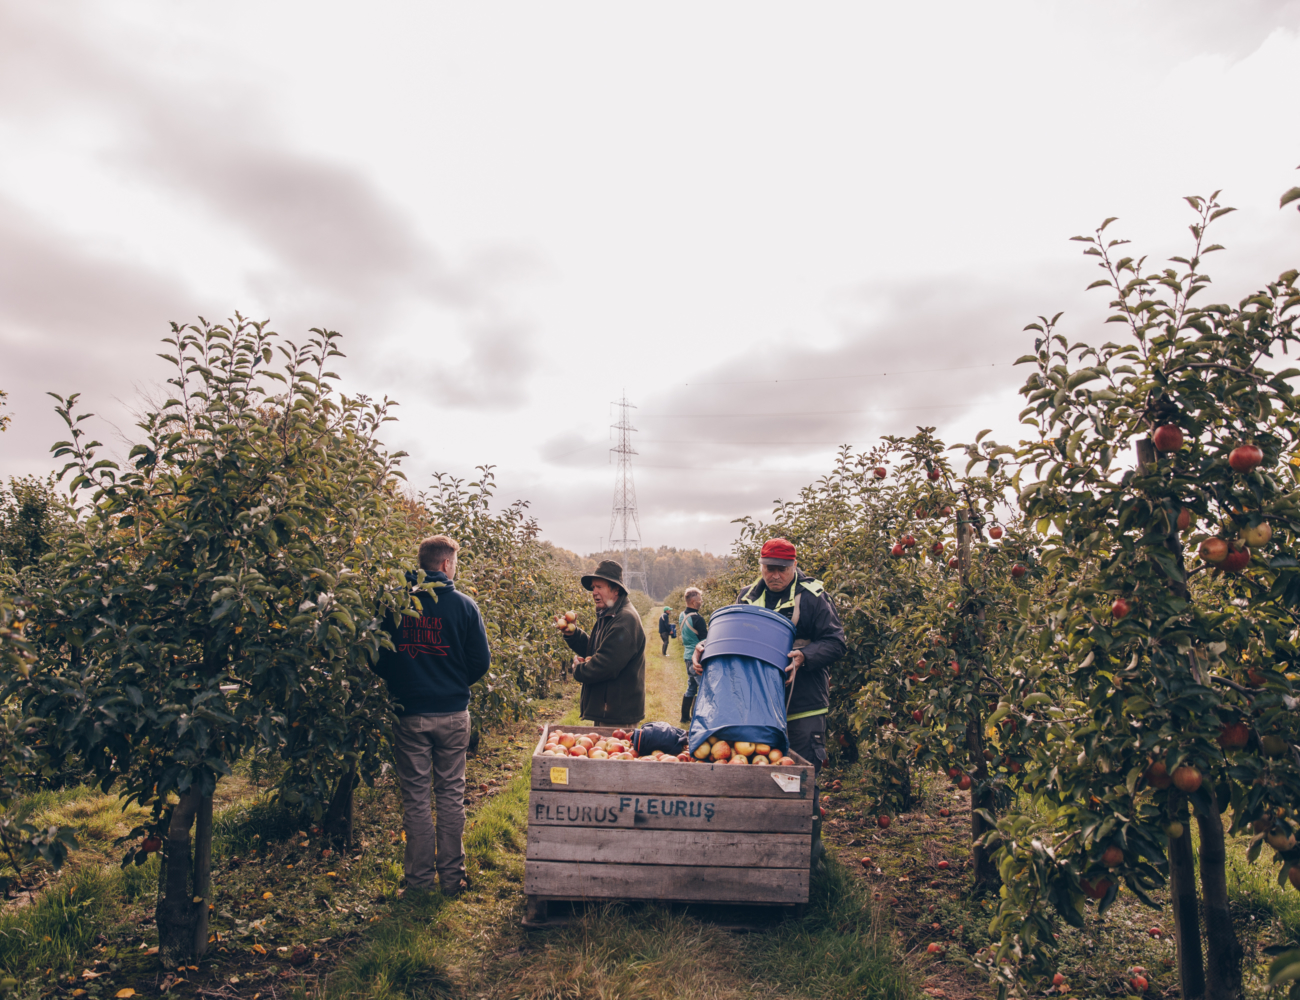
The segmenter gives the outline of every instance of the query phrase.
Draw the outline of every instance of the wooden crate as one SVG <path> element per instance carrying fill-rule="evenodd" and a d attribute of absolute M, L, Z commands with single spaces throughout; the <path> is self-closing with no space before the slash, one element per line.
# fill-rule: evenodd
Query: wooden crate
<path fill-rule="evenodd" d="M 808 899 L 815 774 L 812 764 L 792 753 L 797 766 L 741 766 L 695 763 L 676 764 L 541 756 L 552 726 L 544 727 L 532 760 L 525 879 L 528 908 L 525 926 L 538 925 L 546 921 L 546 903 L 555 900 L 648 899 L 680 902 L 803 905 Z M 613 729 L 595 727 L 581 731 L 612 735 Z"/>

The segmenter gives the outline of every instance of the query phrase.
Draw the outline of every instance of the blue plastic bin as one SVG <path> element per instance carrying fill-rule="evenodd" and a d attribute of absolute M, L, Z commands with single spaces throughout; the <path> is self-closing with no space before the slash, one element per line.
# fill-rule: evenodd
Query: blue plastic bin
<path fill-rule="evenodd" d="M 784 750 L 788 749 L 785 709 L 785 670 L 794 639 L 794 628 L 789 619 L 754 605 L 728 605 L 712 613 L 703 658 L 706 668 L 701 677 L 687 744 L 691 752 L 709 737 L 715 735 L 730 742 L 741 741 L 765 744 Z"/>
<path fill-rule="evenodd" d="M 705 660 L 722 655 L 734 655 L 751 657 L 784 669 L 788 664 L 788 656 L 793 646 L 795 630 L 790 620 L 779 614 L 753 605 L 733 604 L 718 609 L 710 616 L 704 655 Z"/>

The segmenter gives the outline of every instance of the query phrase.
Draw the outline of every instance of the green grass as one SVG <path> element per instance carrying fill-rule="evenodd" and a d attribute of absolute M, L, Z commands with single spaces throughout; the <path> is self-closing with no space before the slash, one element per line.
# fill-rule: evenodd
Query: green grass
<path fill-rule="evenodd" d="M 903 963 L 889 934 L 888 919 L 871 905 L 864 892 L 833 857 L 828 857 L 823 871 L 815 876 L 810 887 L 810 900 L 803 920 L 783 921 L 772 934 L 751 935 L 743 945 L 747 968 L 762 981 L 782 985 L 791 992 L 810 997 L 844 1000 L 901 1000 L 914 994 L 914 973 Z"/>
<path fill-rule="evenodd" d="M 113 909 L 120 894 L 121 874 L 111 869 L 94 867 L 80 870 L 70 878 L 45 890 L 32 904 L 0 915 L 0 968 L 6 973 L 20 979 L 51 968 L 57 971 L 69 970 L 92 949 L 97 933 L 113 919 Z"/>

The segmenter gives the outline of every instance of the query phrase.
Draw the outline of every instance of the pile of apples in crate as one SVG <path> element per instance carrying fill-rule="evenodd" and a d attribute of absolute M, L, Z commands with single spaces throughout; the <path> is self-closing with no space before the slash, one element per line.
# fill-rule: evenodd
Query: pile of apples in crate
<path fill-rule="evenodd" d="M 542 756 L 583 757 L 594 760 L 633 760 L 672 763 L 718 763 L 768 765 L 792 765 L 796 762 L 781 751 L 765 745 L 739 742 L 732 745 L 713 736 L 699 747 L 693 756 L 685 751 L 675 754 L 658 751 L 639 757 L 632 748 L 631 734 L 617 728 L 611 736 L 601 736 L 595 733 L 577 734 L 554 730 L 550 732 L 542 752 Z"/>
<path fill-rule="evenodd" d="M 694 756 L 699 761 L 710 763 L 793 766 L 796 762 L 781 750 L 766 745 L 742 741 L 730 743 L 715 736 L 710 738 L 696 749 Z"/>
<path fill-rule="evenodd" d="M 596 760 L 617 759 L 621 760 L 646 759 L 637 757 L 632 748 L 629 733 L 617 728 L 611 736 L 605 737 L 595 733 L 583 734 L 568 733 L 558 730 L 551 730 L 542 755 L 574 757 L 585 757 Z"/>

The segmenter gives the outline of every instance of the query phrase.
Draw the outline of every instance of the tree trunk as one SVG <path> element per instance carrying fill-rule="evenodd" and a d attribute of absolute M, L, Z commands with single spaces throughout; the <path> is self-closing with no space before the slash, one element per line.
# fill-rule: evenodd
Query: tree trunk
<path fill-rule="evenodd" d="M 155 912 L 159 936 L 159 958 L 164 967 L 171 968 L 197 958 L 196 942 L 201 924 L 203 948 L 207 941 L 207 910 L 210 881 L 212 799 L 192 790 L 182 795 L 172 811 L 168 828 L 161 879 L 164 891 Z M 193 862 L 191 855 L 191 829 L 197 817 L 199 821 L 197 850 Z"/>
<path fill-rule="evenodd" d="M 209 795 L 201 799 L 197 813 L 193 873 L 194 905 L 196 909 L 194 914 L 193 953 L 195 959 L 199 959 L 206 953 L 209 935 L 209 915 L 211 907 L 211 862 L 213 801 Z"/>
<path fill-rule="evenodd" d="M 979 793 L 973 787 L 971 793 L 971 811 L 972 861 L 976 893 L 996 892 L 1000 886 L 1000 874 L 989 850 L 980 844 L 980 840 L 991 828 L 977 810 L 984 809 L 992 812 L 994 805 L 992 794 L 987 785 L 989 774 L 987 763 L 983 755 L 983 720 L 978 712 L 968 723 L 966 736 L 968 751 L 975 764 L 974 775 Z"/>
<path fill-rule="evenodd" d="M 354 792 L 358 782 L 356 763 L 339 779 L 322 822 L 322 838 L 338 847 L 349 848 L 353 845 L 354 823 Z"/>
<path fill-rule="evenodd" d="M 979 791 L 971 790 L 971 810 L 972 862 L 976 894 L 995 892 L 1000 886 L 1000 875 L 989 850 L 978 842 L 991 828 L 977 810 L 984 809 L 992 812 L 994 808 L 993 794 L 988 787 L 989 771 L 984 754 L 983 717 L 978 708 L 981 703 L 982 656 L 979 663 L 967 663 L 967 669 L 975 669 L 974 692 L 971 704 L 972 715 L 967 724 L 966 739 L 969 756 L 974 763 L 973 776 Z M 970 559 L 970 533 L 968 527 L 975 523 L 975 509 L 970 505 L 958 518 L 957 533 L 957 554 L 964 593 L 971 592 L 969 573 Z M 982 620 L 980 626 L 980 647 L 983 642 Z M 983 618 L 982 608 L 978 618 Z"/>
<path fill-rule="evenodd" d="M 1195 871 L 1191 845 L 1190 819 L 1185 801 L 1180 801 L 1177 809 L 1172 811 L 1174 820 L 1182 823 L 1184 829 L 1182 837 L 1170 840 L 1169 856 L 1171 901 L 1174 915 L 1174 932 L 1181 990 L 1183 1000 L 1202 1000 L 1206 987 L 1202 953 Z"/>
<path fill-rule="evenodd" d="M 1200 835 L 1199 862 L 1203 898 L 1207 948 L 1206 977 L 1206 1000 L 1238 1000 L 1242 995 L 1242 972 L 1243 950 L 1236 936 L 1230 912 L 1226 879 L 1226 852 L 1224 830 L 1214 790 L 1208 783 L 1204 786 L 1212 803 L 1209 814 L 1196 813 Z"/>

